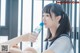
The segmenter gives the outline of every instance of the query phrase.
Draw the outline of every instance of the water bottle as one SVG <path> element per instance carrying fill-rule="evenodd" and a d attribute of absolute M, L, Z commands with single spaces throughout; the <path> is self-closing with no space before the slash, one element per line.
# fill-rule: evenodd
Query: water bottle
<path fill-rule="evenodd" d="M 42 27 L 44 24 L 42 21 L 39 25 L 39 26 L 36 27 L 33 31 L 33 35 L 39 35 L 40 31 L 41 33 Z"/>

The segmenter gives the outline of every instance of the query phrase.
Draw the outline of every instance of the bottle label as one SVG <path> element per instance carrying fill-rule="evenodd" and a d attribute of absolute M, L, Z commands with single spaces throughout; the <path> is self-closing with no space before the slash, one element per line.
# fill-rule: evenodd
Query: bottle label
<path fill-rule="evenodd" d="M 41 30 L 41 28 L 36 28 L 34 31 L 34 33 L 39 34 Z"/>

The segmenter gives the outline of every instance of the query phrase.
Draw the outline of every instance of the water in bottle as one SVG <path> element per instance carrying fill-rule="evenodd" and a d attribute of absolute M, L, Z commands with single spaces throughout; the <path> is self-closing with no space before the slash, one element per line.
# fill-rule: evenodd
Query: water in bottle
<path fill-rule="evenodd" d="M 42 21 L 39 25 L 39 26 L 36 27 L 33 32 L 33 35 L 39 35 L 40 31 L 41 31 L 44 24 Z"/>

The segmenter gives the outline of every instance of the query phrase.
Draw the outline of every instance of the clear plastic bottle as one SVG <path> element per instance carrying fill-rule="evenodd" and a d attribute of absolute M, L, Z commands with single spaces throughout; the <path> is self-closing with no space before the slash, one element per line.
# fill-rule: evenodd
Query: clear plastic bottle
<path fill-rule="evenodd" d="M 40 31 L 41 33 L 42 27 L 44 24 L 42 21 L 39 25 L 39 26 L 36 27 L 33 32 L 33 35 L 39 35 Z"/>

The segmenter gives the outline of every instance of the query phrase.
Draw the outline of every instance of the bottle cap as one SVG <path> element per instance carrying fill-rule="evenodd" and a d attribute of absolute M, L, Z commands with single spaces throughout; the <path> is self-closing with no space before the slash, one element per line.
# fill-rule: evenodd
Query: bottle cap
<path fill-rule="evenodd" d="M 45 24 L 42 22 L 41 21 L 40 26 L 43 26 Z"/>

